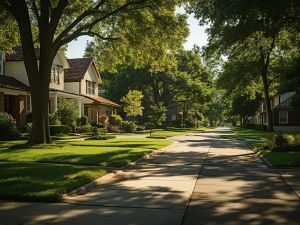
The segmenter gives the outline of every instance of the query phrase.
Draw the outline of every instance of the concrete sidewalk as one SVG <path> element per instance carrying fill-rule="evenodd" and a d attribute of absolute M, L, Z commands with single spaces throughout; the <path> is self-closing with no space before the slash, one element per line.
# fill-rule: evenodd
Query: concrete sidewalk
<path fill-rule="evenodd" d="M 285 173 L 267 168 L 256 156 L 253 152 L 240 141 L 221 139 L 220 135 L 230 134 L 231 130 L 222 128 L 210 132 L 190 134 L 171 138 L 177 143 L 170 148 L 123 171 L 117 181 L 107 184 L 100 184 L 94 189 L 84 195 L 67 196 L 63 203 L 52 204 L 42 203 L 26 203 L 0 202 L 0 224 L 52 224 L 81 224 L 88 225 L 92 224 L 109 225 L 145 225 L 228 224 L 232 225 L 239 224 L 261 225 L 266 224 L 300 224 L 300 203 L 295 191 L 289 186 L 298 184 L 299 173 L 293 172 Z"/>
<path fill-rule="evenodd" d="M 300 200 L 296 193 L 299 188 L 300 175 L 299 170 L 285 171 L 281 171 L 267 168 L 262 162 L 242 141 L 215 139 L 212 144 L 207 156 L 204 162 L 193 192 L 189 205 L 184 218 L 183 225 L 218 224 L 227 225 L 253 225 L 284 224 L 289 225 L 296 224 L 300 225 Z"/>
<path fill-rule="evenodd" d="M 135 225 L 180 225 L 194 187 L 203 162 L 208 152 L 210 146 L 210 142 L 201 136 L 182 136 L 173 138 L 176 143 L 170 148 L 125 170 L 122 174 L 123 179 L 117 181 L 109 184 L 101 184 L 91 191 L 84 195 L 70 196 L 64 199 L 64 203 L 57 204 L 35 203 L 20 203 L 4 202 L 0 203 L 0 212 L 1 224 L 79 224 L 124 225 L 128 224 Z"/>

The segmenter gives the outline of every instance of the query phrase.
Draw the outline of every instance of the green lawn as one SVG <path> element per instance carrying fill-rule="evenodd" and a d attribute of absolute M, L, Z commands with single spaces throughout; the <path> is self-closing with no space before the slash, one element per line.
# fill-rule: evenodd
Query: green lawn
<path fill-rule="evenodd" d="M 234 130 L 236 134 L 233 136 L 236 138 L 241 138 L 246 139 L 248 143 L 262 155 L 267 160 L 273 165 L 271 166 L 282 167 L 300 167 L 300 151 L 296 152 L 276 152 L 265 149 L 267 145 L 267 141 L 271 139 L 276 133 L 274 132 L 258 131 L 250 129 L 236 128 Z"/>
<path fill-rule="evenodd" d="M 168 137 L 182 135 L 189 133 L 196 132 L 203 132 L 209 130 L 209 128 L 202 127 L 198 128 L 175 128 L 171 127 L 173 128 L 159 129 L 153 129 L 152 132 L 152 136 L 159 137 Z M 138 132 L 140 134 L 150 134 L 150 130 L 146 130 Z"/>
<path fill-rule="evenodd" d="M 45 201 L 58 201 L 63 193 L 68 192 L 89 182 L 107 173 L 112 169 L 125 165 L 148 153 L 171 144 L 171 141 L 165 140 L 134 138 L 121 138 L 102 141 L 76 141 L 51 145 L 28 148 L 24 141 L 0 142 L 0 198 L 3 199 Z"/>

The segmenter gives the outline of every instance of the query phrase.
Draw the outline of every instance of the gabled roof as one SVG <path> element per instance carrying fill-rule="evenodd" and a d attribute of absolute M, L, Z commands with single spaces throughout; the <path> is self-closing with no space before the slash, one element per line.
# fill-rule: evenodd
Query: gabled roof
<path fill-rule="evenodd" d="M 18 90 L 29 91 L 30 88 L 26 85 L 14 78 L 13 77 L 0 75 L 0 87 L 5 88 Z"/>
<path fill-rule="evenodd" d="M 70 68 L 65 70 L 64 77 L 64 81 L 67 82 L 80 82 L 84 77 L 90 65 L 94 64 L 92 65 L 96 68 L 95 69 L 98 76 L 99 78 L 100 76 L 96 67 L 94 63 L 92 58 L 75 58 L 71 59 L 68 59 L 68 62 L 70 66 Z"/>
<path fill-rule="evenodd" d="M 111 101 L 101 96 L 89 96 L 85 95 L 85 97 L 91 100 L 93 100 L 93 101 L 102 105 L 112 106 L 116 107 L 120 107 L 120 105 L 118 105 L 118 104 Z"/>
<path fill-rule="evenodd" d="M 5 56 L 5 60 L 8 62 L 13 62 L 24 61 L 23 48 L 19 46 L 20 47 L 14 47 L 13 49 L 14 53 L 12 54 L 6 54 Z M 65 54 L 64 55 L 63 51 L 59 51 L 58 50 L 57 55 L 60 59 L 65 69 L 69 68 L 69 67 Z M 40 58 L 40 50 L 39 48 L 35 48 L 35 54 L 38 61 Z"/>
<path fill-rule="evenodd" d="M 13 49 L 14 53 L 12 54 L 6 54 L 5 58 L 7 62 L 22 61 L 24 60 L 23 51 L 22 47 L 18 46 L 20 47 L 14 47 Z M 37 57 L 38 61 L 40 57 L 40 50 L 39 48 L 35 48 L 36 59 Z"/>
<path fill-rule="evenodd" d="M 295 111 L 300 109 L 300 105 L 299 107 L 296 103 L 296 101 L 300 99 L 300 95 L 298 94 L 294 94 L 296 95 L 293 95 L 288 98 L 284 101 L 280 103 L 280 104 L 273 108 L 273 110 L 277 111 L 278 110 Z"/>

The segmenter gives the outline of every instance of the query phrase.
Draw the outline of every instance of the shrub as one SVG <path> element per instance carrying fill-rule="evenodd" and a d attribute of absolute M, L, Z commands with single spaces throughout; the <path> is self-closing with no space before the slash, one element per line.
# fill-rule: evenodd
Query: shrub
<path fill-rule="evenodd" d="M 121 116 L 119 115 L 114 114 L 116 115 L 111 115 L 109 118 L 109 124 L 113 125 L 111 126 L 116 126 L 121 127 L 123 122 L 123 120 Z"/>
<path fill-rule="evenodd" d="M 65 125 L 50 125 L 50 135 L 66 134 L 70 133 L 71 132 L 71 128 L 69 126 Z"/>
<path fill-rule="evenodd" d="M 122 123 L 122 128 L 125 132 L 130 133 L 132 133 L 136 131 L 136 124 L 134 122 L 130 121 L 124 121 L 123 125 Z"/>
<path fill-rule="evenodd" d="M 78 118 L 76 122 L 78 126 L 81 126 L 88 125 L 89 121 L 88 122 L 88 117 L 87 116 L 83 116 L 79 118 Z"/>
<path fill-rule="evenodd" d="M 79 114 L 78 110 L 78 106 L 72 102 L 70 101 L 64 103 L 60 106 L 59 107 L 57 113 L 60 120 L 63 125 L 74 126 L 76 125 L 76 121 L 78 118 L 78 114 Z"/>
<path fill-rule="evenodd" d="M 49 116 L 49 124 L 52 125 L 61 125 L 61 122 L 57 114 L 58 113 L 50 113 Z"/>
<path fill-rule="evenodd" d="M 17 130 L 15 121 L 12 116 L 6 113 L 0 112 L 0 140 L 5 140 L 3 141 L 10 140 L 15 140 L 20 139 L 21 135 L 21 133 Z"/>
<path fill-rule="evenodd" d="M 91 138 L 88 139 L 95 140 L 106 140 L 116 138 L 116 136 L 107 134 L 103 132 L 102 131 L 101 129 L 97 129 L 97 128 L 93 130 L 93 134 L 92 134 Z"/>
<path fill-rule="evenodd" d="M 84 125 L 76 127 L 76 131 L 80 133 L 83 133 L 92 132 L 93 128 L 90 124 L 86 124 L 88 125 Z"/>
<path fill-rule="evenodd" d="M 139 125 L 138 125 L 136 129 L 137 131 L 141 131 L 145 130 L 145 126 Z"/>
<path fill-rule="evenodd" d="M 107 126 L 107 131 L 113 133 L 120 133 L 121 131 L 119 126 L 114 126 L 110 124 Z"/>
<path fill-rule="evenodd" d="M 279 134 L 274 136 L 270 144 L 268 145 L 270 146 L 272 150 L 279 151 L 299 151 L 300 149 L 300 135 L 286 134 Z"/>
<path fill-rule="evenodd" d="M 146 129 L 154 129 L 155 128 L 155 124 L 154 124 L 150 122 L 148 122 L 144 123 L 145 130 Z"/>

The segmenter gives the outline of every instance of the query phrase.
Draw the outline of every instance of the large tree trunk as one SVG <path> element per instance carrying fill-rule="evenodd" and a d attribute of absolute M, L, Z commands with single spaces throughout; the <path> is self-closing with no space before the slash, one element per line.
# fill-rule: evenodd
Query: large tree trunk
<path fill-rule="evenodd" d="M 270 56 L 273 49 L 275 45 L 275 37 L 274 37 L 271 45 L 269 50 L 270 51 L 265 54 L 263 48 L 264 47 L 260 47 L 260 51 L 262 67 L 261 70 L 261 75 L 263 82 L 264 99 L 266 107 L 267 119 L 267 129 L 269 132 L 273 132 L 273 120 L 271 104 L 270 100 L 269 89 L 269 83 L 268 76 L 270 61 Z"/>
<path fill-rule="evenodd" d="M 264 99 L 266 108 L 267 118 L 267 130 L 271 132 L 273 132 L 273 118 L 271 105 L 269 93 L 269 87 L 267 77 L 268 76 L 264 73 L 262 73 L 263 84 L 264 88 Z"/>
<path fill-rule="evenodd" d="M 38 144 L 49 143 L 51 142 L 49 128 L 49 121 L 48 117 L 49 107 L 49 83 L 47 82 L 42 82 L 45 84 L 35 85 L 31 85 L 32 108 L 32 130 L 30 138 L 30 142 L 33 144 Z"/>

